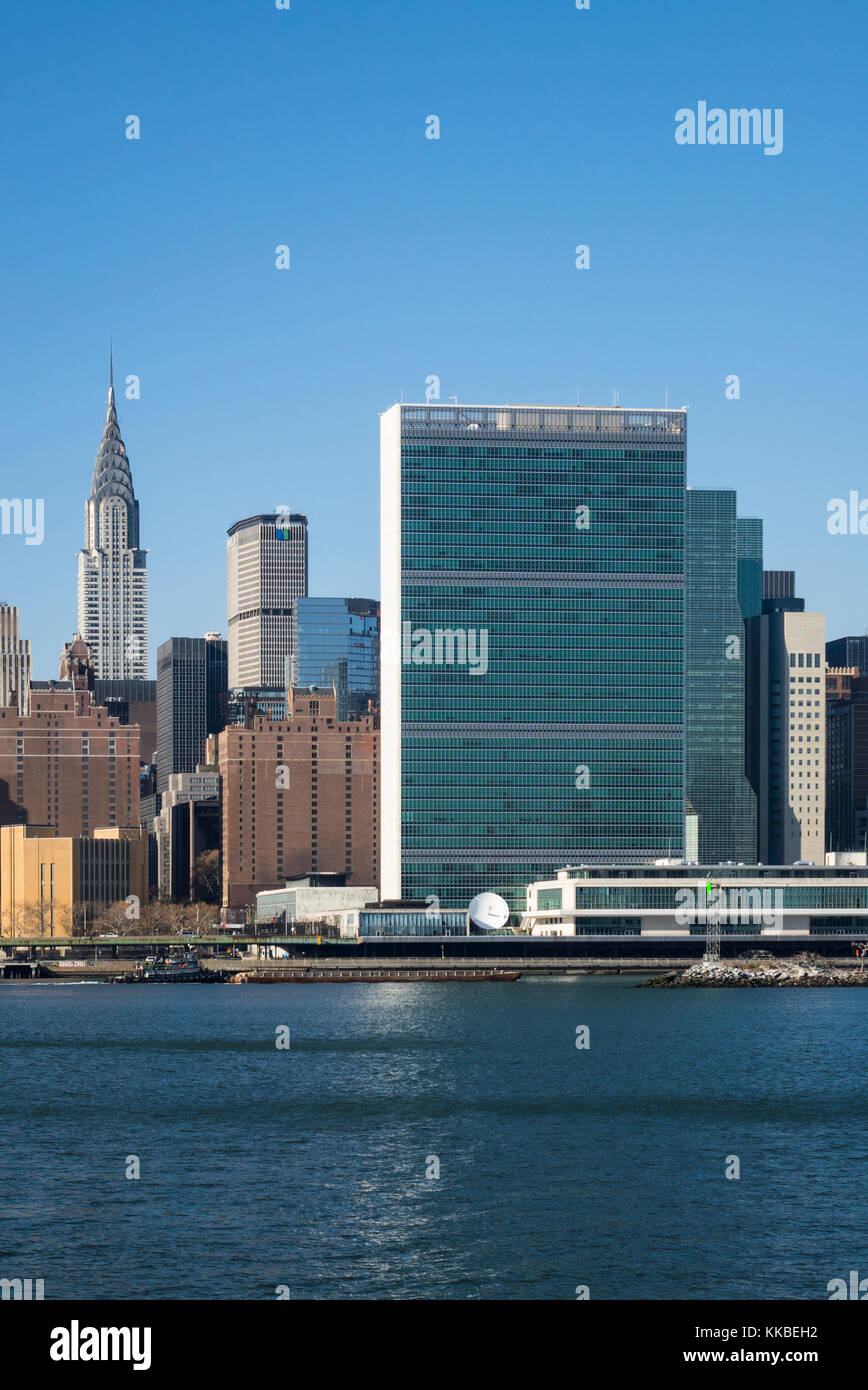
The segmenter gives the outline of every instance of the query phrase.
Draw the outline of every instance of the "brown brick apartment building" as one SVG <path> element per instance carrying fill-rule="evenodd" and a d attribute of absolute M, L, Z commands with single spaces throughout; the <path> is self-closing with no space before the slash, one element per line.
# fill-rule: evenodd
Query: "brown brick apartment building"
<path fill-rule="evenodd" d="M 89 690 L 31 690 L 31 714 L 22 716 L 14 705 L 0 708 L 0 825 L 29 824 L 53 827 L 60 836 L 91 836 L 96 828 L 139 827 L 139 727 L 123 724 L 95 704 Z"/>
<path fill-rule="evenodd" d="M 258 890 L 280 888 L 287 879 L 313 872 L 341 872 L 350 886 L 379 882 L 378 801 L 379 716 L 373 707 L 364 715 L 338 722 L 336 694 L 332 689 L 293 690 L 289 718 L 280 722 L 263 715 L 250 715 L 245 725 L 230 725 L 217 736 L 217 761 L 222 783 L 222 836 L 223 904 L 226 909 L 252 905 Z"/>

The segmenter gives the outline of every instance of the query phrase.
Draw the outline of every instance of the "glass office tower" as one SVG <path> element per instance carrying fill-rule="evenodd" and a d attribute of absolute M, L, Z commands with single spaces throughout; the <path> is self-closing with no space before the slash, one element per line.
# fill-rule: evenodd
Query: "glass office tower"
<path fill-rule="evenodd" d="M 738 599 L 744 621 L 761 613 L 763 594 L 763 521 L 759 518 L 746 517 L 737 519 L 738 585 Z"/>
<path fill-rule="evenodd" d="M 161 644 L 157 654 L 156 710 L 157 748 L 157 789 L 162 795 L 167 791 L 171 774 L 191 772 L 204 761 L 207 736 L 223 729 L 227 716 L 227 644 L 218 633 L 210 633 L 204 638 L 174 637 Z"/>
<path fill-rule="evenodd" d="M 291 654 L 286 661 L 286 686 L 321 687 L 335 686 L 338 698 L 337 717 L 342 720 L 353 714 L 365 712 L 369 700 L 379 701 L 379 602 L 370 599 L 304 597 L 293 600 L 290 621 Z"/>
<path fill-rule="evenodd" d="M 745 625 L 745 694 L 744 729 L 745 773 L 754 793 L 757 821 L 756 847 L 751 858 L 756 858 L 759 848 L 759 803 L 751 778 L 751 748 L 754 735 L 754 721 L 757 711 L 753 697 L 754 677 L 751 667 L 751 645 L 748 628 L 749 621 L 761 614 L 763 601 L 764 545 L 762 518 L 738 517 L 737 521 L 738 583 L 738 602 Z"/>
<path fill-rule="evenodd" d="M 513 907 L 524 907 L 524 885 L 569 863 L 629 864 L 684 852 L 684 525 L 686 418 L 685 411 L 513 406 L 394 405 L 382 418 L 382 600 L 381 669 L 383 755 L 381 892 L 384 898 L 437 896 L 444 907 L 464 907 L 480 889 L 501 892 Z"/>
<path fill-rule="evenodd" d="M 832 640 L 826 643 L 826 661 L 829 666 L 835 668 L 847 668 L 858 667 L 861 676 L 868 675 L 868 635 L 850 636 Z"/>
<path fill-rule="evenodd" d="M 687 493 L 687 680 L 686 684 L 687 794 L 698 817 L 698 862 L 705 865 L 727 862 L 756 863 L 756 798 L 745 773 L 745 627 L 739 600 L 739 578 L 743 578 L 748 595 L 753 595 L 753 571 L 740 560 L 740 529 L 736 515 L 736 494 L 733 490 L 689 489 Z"/>

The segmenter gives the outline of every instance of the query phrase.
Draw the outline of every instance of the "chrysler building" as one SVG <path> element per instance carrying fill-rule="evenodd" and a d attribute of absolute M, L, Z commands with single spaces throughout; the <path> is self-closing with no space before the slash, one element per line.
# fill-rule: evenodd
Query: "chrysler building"
<path fill-rule="evenodd" d="M 79 555 L 78 580 L 78 631 L 93 653 L 95 672 L 98 679 L 147 679 L 147 592 L 146 551 L 139 548 L 139 506 L 134 493 L 130 465 L 119 430 L 114 391 L 112 359 L 105 428 L 94 466 L 91 490 L 85 505 L 85 544 Z"/>

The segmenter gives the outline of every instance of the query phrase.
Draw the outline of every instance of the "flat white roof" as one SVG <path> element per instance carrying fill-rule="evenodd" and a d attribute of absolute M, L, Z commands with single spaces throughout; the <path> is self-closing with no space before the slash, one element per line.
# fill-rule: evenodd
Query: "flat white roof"
<path fill-rule="evenodd" d="M 510 402 L 498 402 L 494 403 L 474 402 L 426 401 L 396 401 L 389 409 L 399 407 L 455 410 L 456 409 L 477 409 L 498 410 L 511 409 L 534 410 L 582 411 L 587 410 L 629 413 L 656 413 L 685 414 L 690 407 L 654 406 L 615 406 L 607 404 L 597 404 Z"/>

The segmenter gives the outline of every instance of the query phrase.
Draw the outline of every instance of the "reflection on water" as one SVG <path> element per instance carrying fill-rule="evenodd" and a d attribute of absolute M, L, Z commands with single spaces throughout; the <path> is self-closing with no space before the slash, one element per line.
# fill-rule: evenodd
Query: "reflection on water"
<path fill-rule="evenodd" d="M 285 985 L 265 989 L 113 986 L 82 992 L 77 983 L 0 985 L 0 1099 L 4 1222 L 0 1276 L 26 1267 L 52 1297 L 273 1299 L 277 1284 L 289 1284 L 293 1298 L 573 1298 L 577 1283 L 589 1283 L 592 1298 L 822 1298 L 836 1272 L 866 1264 L 863 1162 L 868 1108 L 864 998 L 860 991 L 644 992 L 626 977 L 522 980 L 518 985 Z M 740 1158 L 741 1178 L 724 1178 L 727 1155 Z M 125 1178 L 128 1156 L 139 1156 L 141 1178 Z M 574 1046 L 579 1025 L 590 1028 L 590 1048 Z M 290 1028 L 289 1049 L 274 1046 L 283 1026 Z"/>

